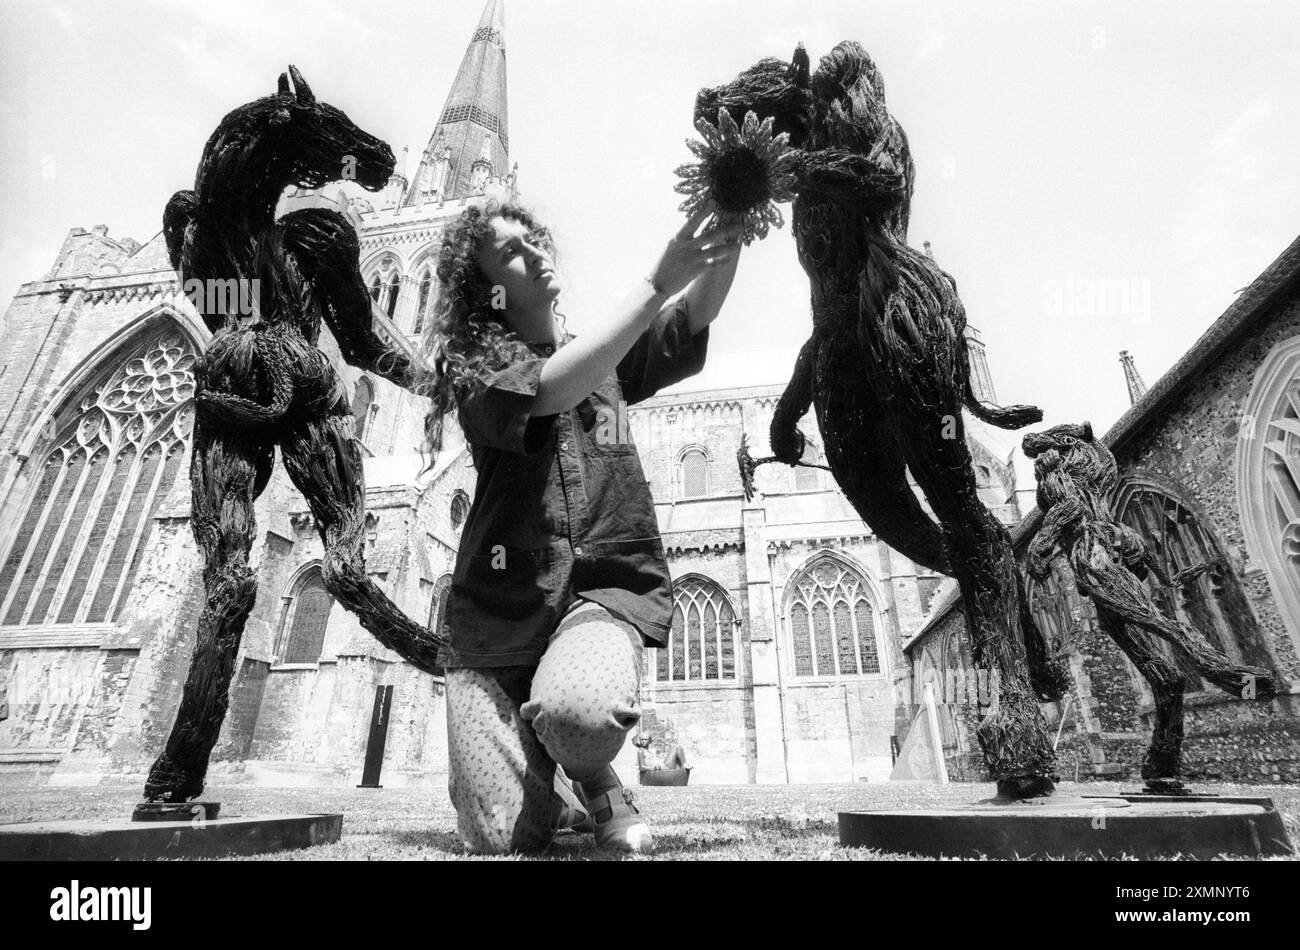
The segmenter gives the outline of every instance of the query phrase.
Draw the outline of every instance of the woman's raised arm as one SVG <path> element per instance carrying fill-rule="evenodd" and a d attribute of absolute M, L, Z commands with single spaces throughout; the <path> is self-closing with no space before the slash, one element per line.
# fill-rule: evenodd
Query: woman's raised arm
<path fill-rule="evenodd" d="M 696 232 L 708 214 L 706 210 L 693 216 L 669 243 L 651 274 L 618 303 L 609 317 L 556 352 L 543 368 L 532 410 L 533 417 L 549 415 L 571 409 L 596 389 L 614 369 L 659 312 L 668 298 L 682 290 L 708 268 L 725 264 L 738 253 L 738 244 L 728 243 L 738 235 L 738 229 L 713 229 L 696 236 Z"/>

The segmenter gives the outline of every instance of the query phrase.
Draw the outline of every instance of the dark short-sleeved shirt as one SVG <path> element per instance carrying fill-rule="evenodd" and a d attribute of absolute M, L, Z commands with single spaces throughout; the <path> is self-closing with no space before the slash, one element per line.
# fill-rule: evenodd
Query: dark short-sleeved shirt
<path fill-rule="evenodd" d="M 464 524 L 447 606 L 448 669 L 537 664 L 561 615 L 579 598 L 597 603 L 638 629 L 648 646 L 666 646 L 673 608 L 671 582 L 648 483 L 627 425 L 626 408 L 701 370 L 706 357 L 708 327 L 691 334 L 685 298 L 661 310 L 601 386 L 569 411 L 537 417 L 531 414 L 542 370 L 555 348 L 549 344 L 528 344 L 536 358 L 521 360 L 476 384 L 456 387 L 459 421 L 470 447 L 477 475 L 474 501 Z"/>

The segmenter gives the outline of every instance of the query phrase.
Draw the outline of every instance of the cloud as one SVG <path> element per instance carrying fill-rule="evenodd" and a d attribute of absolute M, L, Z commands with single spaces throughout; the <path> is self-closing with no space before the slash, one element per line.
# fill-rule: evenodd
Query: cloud
<path fill-rule="evenodd" d="M 1267 180 L 1260 165 L 1271 152 L 1264 141 L 1269 131 L 1267 120 L 1275 115 L 1276 107 L 1270 99 L 1257 95 L 1230 121 L 1211 136 L 1196 158 L 1194 175 L 1185 206 L 1172 235 L 1174 248 L 1203 285 L 1220 287 L 1225 291 L 1243 286 L 1257 274 L 1261 266 L 1260 224 L 1273 210 L 1263 196 L 1289 190 L 1278 180 Z M 1294 207 L 1294 194 L 1289 204 Z"/>
<path fill-rule="evenodd" d="M 918 64 L 927 61 L 941 52 L 945 45 L 945 34 L 937 31 L 931 31 L 923 37 L 916 54 L 915 60 Z"/>
<path fill-rule="evenodd" d="M 80 38 L 81 28 L 84 23 L 84 18 L 75 16 L 61 5 L 53 5 L 47 8 L 50 14 L 67 32 L 75 37 Z"/>
<path fill-rule="evenodd" d="M 193 0 L 155 1 L 172 27 L 166 41 L 170 48 L 183 54 L 180 60 L 184 73 L 179 82 L 188 82 L 222 99 L 230 97 L 231 89 L 253 70 L 262 70 L 269 59 L 282 69 L 281 60 L 286 51 L 331 48 L 344 36 L 359 42 L 375 33 L 372 24 L 344 7 L 300 3 L 268 4 L 253 0 L 230 0 L 219 5 Z"/>
<path fill-rule="evenodd" d="M 19 286 L 24 283 L 42 279 L 53 265 L 60 245 L 45 245 L 33 242 L 21 237 L 7 236 L 0 243 L 0 292 L 6 302 L 11 301 Z"/>
<path fill-rule="evenodd" d="M 1251 134 L 1262 121 L 1272 116 L 1276 110 L 1272 101 L 1262 96 L 1257 95 L 1247 105 L 1240 115 L 1214 136 L 1205 154 L 1210 156 L 1239 155 L 1250 138 Z"/>

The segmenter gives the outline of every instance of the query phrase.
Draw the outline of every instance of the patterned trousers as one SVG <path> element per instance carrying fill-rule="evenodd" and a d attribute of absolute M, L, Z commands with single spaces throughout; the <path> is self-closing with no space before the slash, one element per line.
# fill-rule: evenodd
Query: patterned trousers
<path fill-rule="evenodd" d="M 560 621 L 537 668 L 520 666 L 450 670 L 446 671 L 450 794 L 458 816 L 458 831 L 467 849 L 476 853 L 536 852 L 547 848 L 556 832 L 564 800 L 556 790 L 555 764 L 576 781 L 600 776 L 620 750 L 629 731 L 641 720 L 638 698 L 642 648 L 640 632 L 596 603 L 579 600 Z"/>

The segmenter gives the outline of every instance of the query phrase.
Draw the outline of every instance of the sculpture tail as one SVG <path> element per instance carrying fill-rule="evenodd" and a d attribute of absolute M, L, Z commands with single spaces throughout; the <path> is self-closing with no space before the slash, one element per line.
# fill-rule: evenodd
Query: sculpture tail
<path fill-rule="evenodd" d="M 1018 429 L 1030 424 L 1040 422 L 1044 415 L 1040 408 L 1029 405 L 1015 405 L 1000 407 L 982 403 L 975 397 L 968 378 L 965 385 L 965 405 L 975 417 L 993 426 L 1004 429 Z"/>
<path fill-rule="evenodd" d="M 199 394 L 198 403 L 211 415 L 228 424 L 242 426 L 264 426 L 279 421 L 288 409 L 289 401 L 276 402 L 266 406 L 243 397 L 228 393 L 220 392 L 206 391 Z"/>
<path fill-rule="evenodd" d="M 238 426 L 260 427 L 276 423 L 288 412 L 295 394 L 292 378 L 282 354 L 265 348 L 270 341 L 263 335 L 246 333 L 241 335 L 233 334 L 223 339 L 210 350 L 196 375 L 199 383 L 196 401 L 203 410 L 225 423 Z M 259 344 L 263 347 L 263 363 L 266 369 L 269 392 L 265 392 L 261 401 L 231 392 L 227 385 L 234 379 L 247 378 L 247 362 L 240 363 L 235 357 L 248 358 L 248 352 Z M 212 376 L 217 376 L 218 385 L 212 386 Z M 214 364 L 220 364 L 220 374 Z"/>

